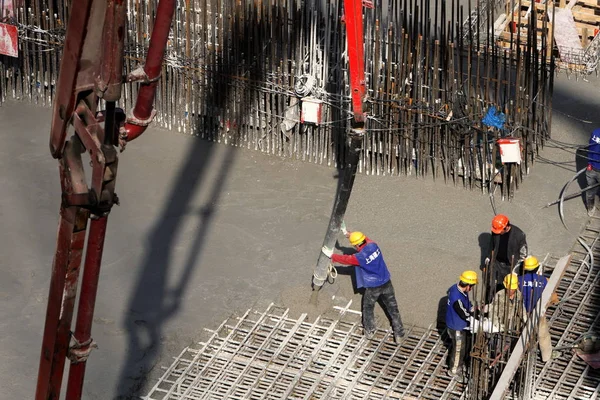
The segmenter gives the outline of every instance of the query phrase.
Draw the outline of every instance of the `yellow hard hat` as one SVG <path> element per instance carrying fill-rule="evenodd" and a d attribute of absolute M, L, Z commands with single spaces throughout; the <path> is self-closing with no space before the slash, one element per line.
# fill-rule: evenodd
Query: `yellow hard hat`
<path fill-rule="evenodd" d="M 475 271 L 469 270 L 465 270 L 461 275 L 459 279 L 463 282 L 470 285 L 474 285 L 478 283 L 478 279 L 477 274 Z"/>
<path fill-rule="evenodd" d="M 506 275 L 503 281 L 504 287 L 507 289 L 518 289 L 518 278 L 517 274 L 513 273 Z"/>
<path fill-rule="evenodd" d="M 358 245 L 364 241 L 365 241 L 366 237 L 365 236 L 362 232 L 357 231 L 350 233 L 349 240 L 350 244 L 354 246 L 357 245 Z"/>
<path fill-rule="evenodd" d="M 539 267 L 539 263 L 537 258 L 534 256 L 529 256 L 527 257 L 526 257 L 523 264 L 525 270 L 533 270 Z"/>

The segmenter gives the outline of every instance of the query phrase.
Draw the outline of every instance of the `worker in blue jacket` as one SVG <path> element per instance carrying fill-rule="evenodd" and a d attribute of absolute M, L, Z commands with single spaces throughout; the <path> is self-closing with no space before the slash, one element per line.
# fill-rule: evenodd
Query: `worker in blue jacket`
<path fill-rule="evenodd" d="M 530 313 L 535 307 L 541 297 L 545 287 L 546 287 L 548 280 L 544 275 L 538 274 L 539 267 L 539 263 L 536 257 L 532 256 L 528 256 L 523 263 L 524 274 L 519 277 L 519 288 L 523 296 L 524 305 L 527 313 Z"/>
<path fill-rule="evenodd" d="M 538 303 L 542 296 L 544 290 L 547 286 L 548 278 L 539 272 L 540 265 L 536 256 L 528 256 L 523 263 L 523 274 L 519 278 L 519 289 L 522 293 L 525 309 L 530 317 L 532 313 L 536 309 L 541 310 L 541 306 Z M 552 351 L 552 347 L 551 338 L 547 321 L 545 314 L 539 315 L 537 331 L 539 345 L 542 361 L 546 362 L 551 359 Z M 554 291 L 550 298 L 549 305 L 553 305 L 558 303 L 558 296 Z"/>
<path fill-rule="evenodd" d="M 451 345 L 447 359 L 448 363 L 448 375 L 462 379 L 463 375 L 463 367 L 467 352 L 467 348 L 468 344 L 467 337 L 470 327 L 472 308 L 468 294 L 478 282 L 477 272 L 468 270 L 463 272 L 459 278 L 459 282 L 448 290 L 448 299 L 445 319 L 447 330 L 451 340 Z"/>
<path fill-rule="evenodd" d="M 376 330 L 374 314 L 375 304 L 380 297 L 390 317 L 396 343 L 398 343 L 404 335 L 404 330 L 390 274 L 379 246 L 373 241 L 368 238 L 361 232 L 344 232 L 348 238 L 351 245 L 355 248 L 357 252 L 349 255 L 333 254 L 333 250 L 326 247 L 322 249 L 323 253 L 331 259 L 332 263 L 355 266 L 357 288 L 366 288 L 362 300 L 362 313 L 364 333 L 368 340 L 372 338 Z"/>
<path fill-rule="evenodd" d="M 586 172 L 586 181 L 588 186 L 596 184 L 600 184 L 600 128 L 596 128 L 592 133 L 589 141 L 588 152 L 588 164 Z M 586 204 L 588 215 L 593 217 L 595 210 L 595 197 L 598 191 L 598 187 L 586 191 Z"/>

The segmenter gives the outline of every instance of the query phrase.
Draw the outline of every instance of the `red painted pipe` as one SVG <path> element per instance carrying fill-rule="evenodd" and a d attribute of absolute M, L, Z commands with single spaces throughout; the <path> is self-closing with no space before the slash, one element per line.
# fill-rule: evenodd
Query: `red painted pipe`
<path fill-rule="evenodd" d="M 50 377 L 50 385 L 47 398 L 52 399 L 58 399 L 60 396 L 61 387 L 63 380 L 64 366 L 69 347 L 71 335 L 71 326 L 79 279 L 79 273 L 86 237 L 89 212 L 83 208 L 78 208 L 70 246 L 70 254 L 66 273 L 66 277 L 62 299 L 60 320 L 57 328 L 53 362 Z"/>
<path fill-rule="evenodd" d="M 164 54 L 173 17 L 176 0 L 160 0 L 157 8 L 156 17 L 151 37 L 144 70 L 147 76 L 152 82 L 141 85 L 135 106 L 132 112 L 134 119 L 141 121 L 145 121 L 149 119 L 152 113 L 154 100 L 158 83 L 155 79 L 160 76 Z M 130 141 L 138 137 L 146 130 L 147 126 L 128 121 L 124 126 L 126 134 L 126 140 Z"/>
<path fill-rule="evenodd" d="M 54 158 L 58 159 L 62 157 L 67 135 L 67 131 L 71 116 L 75 107 L 75 90 L 80 67 L 81 65 L 80 61 L 86 36 L 86 31 L 93 1 L 91 0 L 79 0 L 72 3 L 67 30 L 67 34 L 61 57 L 60 73 L 58 79 L 56 96 L 54 100 L 51 128 L 50 140 L 49 144 L 51 153 Z"/>
<path fill-rule="evenodd" d="M 70 254 L 70 248 L 75 220 L 76 214 L 76 208 L 61 208 L 56 251 L 54 258 L 51 277 L 45 324 L 42 345 L 35 399 L 38 400 L 47 400 L 49 397 L 51 372 L 54 362 L 54 351 L 57 339 L 59 319 L 61 315 L 61 308 L 66 278 L 66 271 Z"/>
<path fill-rule="evenodd" d="M 363 102 L 366 92 L 364 65 L 364 40 L 363 25 L 362 0 L 344 0 L 346 29 L 348 49 L 348 61 L 349 65 L 352 106 L 355 122 L 360 123 L 364 123 Z"/>
<path fill-rule="evenodd" d="M 77 315 L 76 328 L 73 336 L 76 341 L 83 345 L 78 349 L 75 350 L 79 353 L 84 353 L 90 349 L 91 345 L 91 330 L 96 298 L 107 223 L 107 215 L 96 219 L 92 219 L 89 232 L 85 263 L 81 285 L 81 289 Z M 81 361 L 73 363 L 71 363 L 67 385 L 66 400 L 80 400 L 82 397 L 83 386 L 86 364 L 86 358 Z"/>

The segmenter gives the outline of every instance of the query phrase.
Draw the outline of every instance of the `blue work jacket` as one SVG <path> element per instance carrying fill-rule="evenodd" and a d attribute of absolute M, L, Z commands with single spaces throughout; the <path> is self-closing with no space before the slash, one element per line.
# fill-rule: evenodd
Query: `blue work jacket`
<path fill-rule="evenodd" d="M 390 274 L 382 255 L 381 250 L 375 242 L 369 242 L 358 252 L 355 255 L 359 263 L 359 266 L 356 270 L 357 287 L 359 288 L 363 287 L 367 288 L 380 286 L 386 283 L 390 280 Z"/>
<path fill-rule="evenodd" d="M 463 330 L 468 326 L 468 321 L 464 319 L 458 314 L 454 308 L 454 302 L 460 302 L 461 307 L 465 312 L 468 315 L 471 308 L 471 304 L 467 293 L 462 292 L 456 284 L 451 287 L 448 292 L 448 299 L 445 322 L 448 328 L 458 331 Z"/>
<path fill-rule="evenodd" d="M 547 278 L 544 276 L 533 272 L 529 272 L 519 277 L 519 287 L 523 297 L 525 309 L 529 313 L 534 309 L 539 299 L 541 298 L 543 291 L 547 284 Z"/>

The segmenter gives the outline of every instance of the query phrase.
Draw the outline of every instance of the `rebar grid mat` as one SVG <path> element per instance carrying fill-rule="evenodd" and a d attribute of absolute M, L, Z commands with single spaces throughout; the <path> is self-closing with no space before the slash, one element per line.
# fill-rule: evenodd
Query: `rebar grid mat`
<path fill-rule="evenodd" d="M 429 399 L 459 399 L 465 386 L 446 376 L 445 358 L 447 350 L 436 330 L 411 327 L 399 344 L 395 344 L 390 332 L 379 329 L 370 341 L 362 335 L 362 329 L 358 323 L 319 316 L 314 323 L 306 321 L 306 313 L 297 319 L 289 318 L 287 309 L 271 304 L 265 312 L 248 311 L 234 323 L 226 320 L 207 340 L 196 348 L 186 348 L 167 369 L 145 399 L 149 400 L 186 399 Z"/>
<path fill-rule="evenodd" d="M 379 329 L 372 340 L 365 339 L 357 322 L 320 317 L 313 323 L 306 321 L 306 313 L 295 319 L 289 317 L 287 309 L 270 304 L 265 312 L 248 311 L 234 322 L 226 321 L 198 348 L 185 348 L 144 399 L 150 400 L 229 399 L 454 399 L 464 397 L 465 386 L 446 377 L 445 357 L 447 350 L 436 330 L 412 327 L 404 338 L 397 346 L 389 332 Z M 528 399 L 600 399 L 600 371 L 592 369 L 571 350 L 564 350 L 588 332 L 600 330 L 600 262 L 600 218 L 592 217 L 579 237 L 592 249 L 595 263 L 591 262 L 589 254 L 578 241 L 571 250 L 572 259 L 557 290 L 561 303 L 547 312 L 554 348 L 563 348 L 562 355 L 544 364 L 538 359 L 527 373 Z M 551 259 L 547 270 L 555 267 Z"/>
<path fill-rule="evenodd" d="M 594 370 L 567 347 L 573 344 L 587 332 L 600 330 L 600 218 L 592 217 L 579 237 L 593 250 L 594 261 L 592 265 L 589 255 L 583 246 L 576 242 L 571 251 L 572 257 L 570 265 L 564 275 L 557 291 L 561 302 L 556 308 L 551 308 L 547 314 L 554 348 L 568 348 L 560 352 L 560 356 L 545 363 L 537 360 L 533 371 L 528 371 L 531 389 L 530 399 L 597 399 L 600 395 L 600 370 Z"/>

